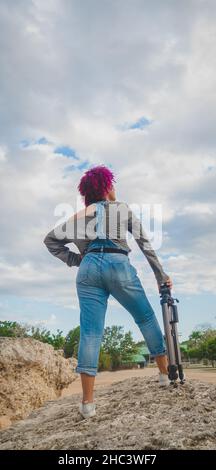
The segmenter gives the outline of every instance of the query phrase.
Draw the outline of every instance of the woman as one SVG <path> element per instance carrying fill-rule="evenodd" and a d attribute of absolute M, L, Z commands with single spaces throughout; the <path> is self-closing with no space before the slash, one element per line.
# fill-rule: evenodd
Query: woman
<path fill-rule="evenodd" d="M 140 222 L 127 204 L 116 200 L 114 184 L 115 180 L 112 172 L 102 165 L 88 170 L 81 179 L 78 187 L 80 194 L 84 197 L 85 208 L 74 215 L 68 220 L 54 229 L 45 237 L 44 242 L 51 253 L 62 260 L 69 266 L 79 266 L 76 280 L 76 284 L 80 308 L 80 338 L 76 371 L 81 374 L 81 379 L 83 391 L 83 398 L 79 406 L 79 410 L 83 417 L 95 416 L 95 403 L 93 397 L 94 382 L 96 377 L 101 342 L 103 335 L 107 302 L 110 294 L 123 306 L 130 312 L 141 331 L 151 354 L 155 359 L 159 369 L 159 381 L 161 385 L 168 385 L 166 349 L 163 336 L 154 312 L 147 298 L 134 266 L 130 263 L 129 254 L 131 250 L 128 245 L 126 239 L 127 232 L 132 233 L 138 245 L 147 259 L 155 275 L 160 291 L 160 285 L 166 282 L 171 289 L 172 282 L 168 275 L 164 272 L 160 263 L 148 240 Z M 80 254 L 72 252 L 65 245 L 72 242 L 79 248 Z"/>

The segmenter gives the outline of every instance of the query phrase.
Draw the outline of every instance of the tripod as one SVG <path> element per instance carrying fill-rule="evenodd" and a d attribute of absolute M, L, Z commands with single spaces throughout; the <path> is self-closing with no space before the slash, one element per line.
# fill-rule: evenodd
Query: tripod
<path fill-rule="evenodd" d="M 168 361 L 168 376 L 170 381 L 172 385 L 177 385 L 178 377 L 182 385 L 185 382 L 181 359 L 181 355 L 178 337 L 177 322 L 178 324 L 178 314 L 177 305 L 173 302 L 179 302 L 178 299 L 174 299 L 171 295 L 171 292 L 169 288 L 166 283 L 160 285 L 160 294 L 161 298 L 160 302 L 162 309 L 164 328 L 166 341 Z"/>

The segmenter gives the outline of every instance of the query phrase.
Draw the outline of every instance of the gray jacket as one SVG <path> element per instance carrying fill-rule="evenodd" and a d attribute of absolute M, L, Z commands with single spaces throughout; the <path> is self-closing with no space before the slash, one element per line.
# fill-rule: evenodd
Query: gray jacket
<path fill-rule="evenodd" d="M 60 259 L 69 266 L 79 266 L 83 255 L 91 241 L 98 237 L 97 226 L 97 218 L 96 205 L 92 204 L 91 206 L 77 213 L 64 222 L 53 229 L 44 237 L 44 242 L 47 248 L 52 255 Z M 105 236 L 114 242 L 119 248 L 123 249 L 129 253 L 131 250 L 128 245 L 126 239 L 127 232 L 132 233 L 139 247 L 145 256 L 153 271 L 158 284 L 165 283 L 169 276 L 164 271 L 153 249 L 140 221 L 131 210 L 127 203 L 118 201 L 104 201 L 104 206 L 105 216 L 103 219 L 103 232 Z M 74 243 L 79 250 L 79 254 L 72 251 L 66 246 L 69 243 Z"/>

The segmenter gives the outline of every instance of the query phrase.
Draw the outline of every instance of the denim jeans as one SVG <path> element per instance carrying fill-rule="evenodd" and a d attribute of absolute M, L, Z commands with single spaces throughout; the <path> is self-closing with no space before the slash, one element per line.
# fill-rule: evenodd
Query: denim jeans
<path fill-rule="evenodd" d="M 104 252 L 88 253 L 91 248 L 105 246 L 112 247 L 116 247 L 115 243 L 109 239 L 97 239 L 89 243 L 86 255 L 82 260 L 77 273 L 76 284 L 80 308 L 80 339 L 78 353 L 78 363 L 75 370 L 79 373 L 85 373 L 94 376 L 97 374 L 98 363 L 101 343 L 103 336 L 106 312 L 109 295 L 111 295 L 132 315 L 142 334 L 146 342 L 150 353 L 153 357 L 166 354 L 166 349 L 163 335 L 153 309 L 147 298 L 143 287 L 140 281 L 135 268 L 130 262 L 129 256 L 119 253 L 108 253 Z"/>

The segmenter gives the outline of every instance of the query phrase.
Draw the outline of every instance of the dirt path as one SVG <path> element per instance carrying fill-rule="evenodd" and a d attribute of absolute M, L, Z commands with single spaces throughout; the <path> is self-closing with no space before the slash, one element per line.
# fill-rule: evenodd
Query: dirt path
<path fill-rule="evenodd" d="M 134 377 L 156 377 L 158 372 L 156 368 L 145 368 L 143 369 L 139 369 L 123 370 L 112 372 L 107 371 L 98 373 L 95 380 L 95 384 L 94 388 L 95 390 L 99 388 L 108 386 L 116 382 Z M 188 379 L 196 380 L 200 380 L 209 383 L 216 384 L 216 370 L 204 369 L 186 369 L 185 373 Z M 80 376 L 78 376 L 76 380 L 67 388 L 62 391 L 61 397 L 65 397 L 82 392 Z"/>

